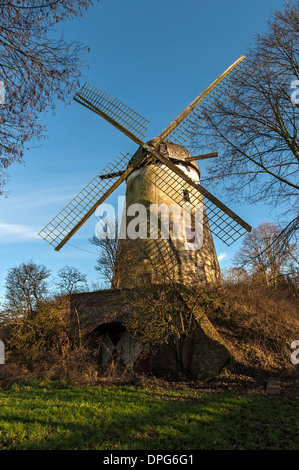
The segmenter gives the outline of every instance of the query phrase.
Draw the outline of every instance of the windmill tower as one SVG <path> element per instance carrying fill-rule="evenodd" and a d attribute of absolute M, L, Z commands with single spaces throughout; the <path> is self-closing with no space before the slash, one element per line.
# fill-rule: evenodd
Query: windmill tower
<path fill-rule="evenodd" d="M 157 282 L 157 272 L 166 272 L 176 281 L 183 283 L 189 282 L 191 278 L 200 281 L 215 282 L 221 277 L 211 232 L 225 243 L 229 245 L 251 229 L 249 225 L 200 184 L 200 172 L 197 161 L 206 158 L 217 157 L 216 153 L 193 157 L 183 145 L 196 131 L 206 119 L 216 108 L 233 94 L 236 88 L 231 78 L 245 78 L 248 70 L 243 55 L 221 75 L 185 109 L 160 135 L 148 142 L 143 141 L 148 121 L 120 101 L 86 83 L 73 99 L 102 117 L 135 142 L 139 147 L 134 155 L 121 155 L 96 176 L 39 234 L 58 251 L 122 182 L 127 182 L 126 199 L 127 208 L 135 204 L 144 205 L 147 209 L 147 216 L 144 222 L 147 236 L 133 241 L 140 247 L 141 257 L 130 268 L 121 286 L 128 287 L 136 283 L 142 276 L 146 276 L 153 282 Z M 173 204 L 183 209 L 189 207 L 191 224 L 202 223 L 202 244 L 196 249 L 191 249 L 194 227 L 187 227 L 180 237 L 174 239 L 173 228 L 169 230 L 169 238 L 163 238 L 163 221 L 161 215 L 156 218 L 156 236 L 152 236 L 155 227 L 150 225 L 149 210 L 151 206 L 161 204 L 169 208 Z M 172 214 L 171 224 L 174 228 L 178 214 Z M 123 228 L 129 229 L 130 218 L 126 217 Z M 203 209 L 199 215 L 198 206 Z"/>
<path fill-rule="evenodd" d="M 218 282 L 221 277 L 217 258 L 204 204 L 201 193 L 193 191 L 189 184 L 179 178 L 175 178 L 172 171 L 147 156 L 143 163 L 132 172 L 127 179 L 126 192 L 126 208 L 141 204 L 147 209 L 147 214 L 143 221 L 144 226 L 139 222 L 139 233 L 144 227 L 144 239 L 132 240 L 138 261 L 134 266 L 128 266 L 126 273 L 121 280 L 120 287 L 130 287 L 139 283 L 150 282 L 157 282 L 171 280 L 184 284 L 203 282 L 214 283 Z M 167 160 L 172 162 L 190 178 L 198 184 L 200 180 L 200 171 L 197 163 L 187 149 L 180 145 L 165 141 L 159 145 L 158 150 Z M 124 210 L 122 224 L 127 228 L 134 217 L 129 217 Z M 189 217 L 184 220 L 184 210 L 189 209 Z M 138 152 L 143 152 L 140 147 L 134 157 L 138 157 Z"/>

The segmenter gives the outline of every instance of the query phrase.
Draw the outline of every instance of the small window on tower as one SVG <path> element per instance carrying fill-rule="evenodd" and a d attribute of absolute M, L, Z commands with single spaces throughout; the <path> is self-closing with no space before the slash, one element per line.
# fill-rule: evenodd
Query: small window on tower
<path fill-rule="evenodd" d="M 196 266 L 196 270 L 197 276 L 200 281 L 205 281 L 206 279 L 205 268 L 203 264 L 197 264 Z"/>
<path fill-rule="evenodd" d="M 184 188 L 182 190 L 182 198 L 184 202 L 190 202 L 189 190 Z"/>

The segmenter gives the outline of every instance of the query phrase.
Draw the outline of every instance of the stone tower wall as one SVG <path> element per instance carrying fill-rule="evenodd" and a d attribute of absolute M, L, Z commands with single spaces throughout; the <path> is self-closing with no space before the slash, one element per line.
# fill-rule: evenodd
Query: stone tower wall
<path fill-rule="evenodd" d="M 147 215 L 144 230 L 148 238 L 132 240 L 132 246 L 137 247 L 141 255 L 136 259 L 136 264 L 129 267 L 127 274 L 121 283 L 121 287 L 131 287 L 148 276 L 151 282 L 159 282 L 165 276 L 177 282 L 187 284 L 191 282 L 210 283 L 218 282 L 221 278 L 219 266 L 211 233 L 209 227 L 205 210 L 202 195 L 191 190 L 187 183 L 183 185 L 174 180 L 170 191 L 166 186 L 166 192 L 162 191 L 166 172 L 172 179 L 172 171 L 160 164 L 155 164 L 147 167 L 142 167 L 134 171 L 127 179 L 126 200 L 126 208 L 136 203 L 141 204 L 147 208 Z M 179 211 L 170 212 L 170 222 L 169 239 L 161 239 L 161 214 L 159 214 L 159 230 L 158 239 L 150 239 L 150 231 L 153 226 L 150 222 L 150 208 L 152 204 L 159 205 L 165 204 L 168 208 L 174 205 L 178 198 L 182 201 L 189 193 L 192 198 L 192 205 L 202 205 L 204 218 L 202 245 L 199 249 L 192 249 L 192 244 L 186 238 L 186 234 L 181 227 L 181 236 L 180 240 L 174 237 L 173 226 L 176 222 L 180 227 L 182 219 L 182 209 L 178 206 Z M 180 169 L 195 181 L 199 182 L 199 171 L 181 163 L 189 153 L 185 148 L 169 143 L 168 154 L 172 159 L 180 159 Z M 127 228 L 136 215 L 126 218 L 125 224 Z M 156 179 L 160 184 L 153 184 Z"/>

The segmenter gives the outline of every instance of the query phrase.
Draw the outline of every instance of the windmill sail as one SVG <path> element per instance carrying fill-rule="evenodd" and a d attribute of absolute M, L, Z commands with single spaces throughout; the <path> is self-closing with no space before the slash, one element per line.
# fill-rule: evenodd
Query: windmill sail
<path fill-rule="evenodd" d="M 110 96 L 109 94 L 92 86 L 87 82 L 77 94 L 75 95 L 74 100 L 91 110 L 105 119 L 138 144 L 142 144 L 141 139 L 144 139 L 149 121 L 144 118 L 119 100 Z"/>
<path fill-rule="evenodd" d="M 211 232 L 226 244 L 230 245 L 252 228 L 225 205 L 211 194 L 199 184 L 193 181 L 182 172 L 174 174 L 173 167 L 177 167 L 172 163 L 168 166 L 155 165 L 154 159 L 148 159 L 145 167 L 148 171 L 146 173 L 146 177 L 177 204 L 183 207 L 184 203 L 182 196 L 177 190 L 178 186 L 184 188 L 188 187 L 189 199 L 189 203 L 194 210 L 195 208 L 195 201 L 198 201 L 199 192 L 202 196 L 206 211 L 206 215 L 203 220 L 203 224 L 209 225 Z M 182 177 L 180 173 L 183 173 Z"/>
<path fill-rule="evenodd" d="M 175 181 L 179 177 L 183 184 L 187 183 L 196 191 L 200 193 L 208 200 L 209 200 L 210 212 L 214 214 L 215 220 L 215 228 L 214 232 L 222 241 L 226 240 L 225 243 L 228 244 L 228 236 L 232 236 L 233 240 L 234 241 L 247 231 L 251 231 L 252 227 L 230 209 L 201 185 L 196 183 L 190 178 L 180 169 L 176 165 L 166 158 L 158 151 L 145 144 L 144 147 L 151 152 L 153 156 L 170 170 L 168 177 L 165 173 L 165 181 L 169 181 L 168 190 L 166 184 L 165 191 L 170 191 L 171 187 L 171 180 Z M 220 234 L 223 228 L 223 223 L 227 223 L 231 221 L 229 225 L 230 229 L 228 232 L 224 231 L 224 235 L 220 236 Z M 238 226 L 239 226 L 246 230 L 239 234 Z M 220 216 L 223 222 L 219 225 Z"/>
<path fill-rule="evenodd" d="M 122 155 L 105 167 L 91 182 L 87 184 L 81 192 L 75 196 L 71 202 L 39 232 L 39 235 L 54 247 L 57 252 L 60 249 L 95 211 L 99 204 L 103 203 L 108 197 L 125 179 L 133 170 L 143 157 L 133 160 L 131 154 Z M 101 176 L 108 174 L 115 175 L 108 179 L 102 179 Z M 121 169 L 121 176 L 118 175 Z"/>
<path fill-rule="evenodd" d="M 251 66 L 249 62 L 245 60 L 245 56 L 242 56 L 236 61 L 224 72 L 208 87 L 186 108 L 182 111 L 178 117 L 171 122 L 163 132 L 152 141 L 153 145 L 157 146 L 160 141 L 167 140 L 180 145 L 187 141 L 206 120 L 208 115 L 210 115 L 225 101 L 234 94 L 237 89 L 247 77 Z M 232 77 L 235 80 L 232 82 Z"/>

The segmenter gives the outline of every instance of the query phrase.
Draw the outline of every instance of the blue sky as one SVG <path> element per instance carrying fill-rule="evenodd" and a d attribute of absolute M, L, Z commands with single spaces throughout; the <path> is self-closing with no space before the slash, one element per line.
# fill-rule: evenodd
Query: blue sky
<path fill-rule="evenodd" d="M 85 61 L 88 66 L 83 71 L 81 80 L 82 84 L 88 79 L 96 86 L 117 97 L 150 121 L 147 140 L 155 136 L 162 130 L 206 87 L 246 50 L 258 32 L 262 32 L 272 9 L 282 8 L 284 0 L 252 0 L 248 2 L 236 0 L 153 0 L 145 2 L 138 0 L 101 0 L 88 10 L 83 19 L 63 25 L 66 39 L 81 41 L 90 47 L 90 53 L 86 54 Z M 39 264 L 45 264 L 55 276 L 58 269 L 67 264 L 76 267 L 88 275 L 88 280 L 96 282 L 99 276 L 94 268 L 97 252 L 87 241 L 93 234 L 97 219 L 93 216 L 61 251 L 57 252 L 36 234 L 97 174 L 120 152 L 135 152 L 135 144 L 102 119 L 73 101 L 69 107 L 57 107 L 55 115 L 47 114 L 42 118 L 46 125 L 48 138 L 29 151 L 25 153 L 25 165 L 12 165 L 9 170 L 11 179 L 6 188 L 9 192 L 8 198 L 0 197 L 0 299 L 4 291 L 5 276 L 8 268 L 32 259 Z M 275 214 L 269 206 L 259 205 L 251 206 L 246 204 L 228 205 L 251 225 L 256 226 L 263 221 L 275 221 Z M 222 267 L 230 264 L 231 258 L 240 245 L 240 240 L 229 247 L 215 239 L 216 250 Z M 121 186 L 110 202 L 114 202 L 117 195 L 124 195 L 125 187 Z M 223 195 L 214 193 L 225 203 Z"/>

